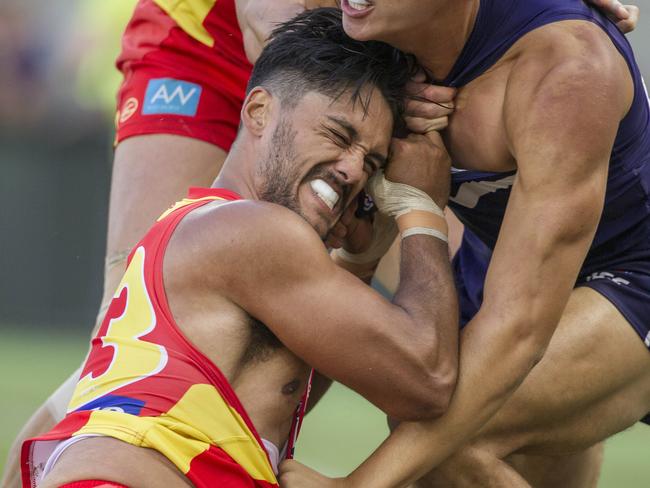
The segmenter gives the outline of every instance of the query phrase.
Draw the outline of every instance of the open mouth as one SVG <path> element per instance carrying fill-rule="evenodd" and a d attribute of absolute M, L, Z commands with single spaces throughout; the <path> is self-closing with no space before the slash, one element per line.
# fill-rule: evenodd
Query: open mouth
<path fill-rule="evenodd" d="M 358 18 L 368 14 L 375 6 L 369 1 L 365 0 L 342 0 L 341 7 L 344 13 L 350 17 L 354 18 Z"/>
<path fill-rule="evenodd" d="M 314 180 L 310 181 L 310 186 L 312 190 L 321 201 L 332 211 L 338 202 L 340 198 L 339 193 L 328 183 L 324 180 L 319 178 Z"/>

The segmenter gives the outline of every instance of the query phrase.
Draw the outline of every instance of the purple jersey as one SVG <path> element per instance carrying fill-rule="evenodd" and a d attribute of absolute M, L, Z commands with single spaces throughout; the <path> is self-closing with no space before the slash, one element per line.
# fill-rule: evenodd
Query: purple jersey
<path fill-rule="evenodd" d="M 523 35 L 541 26 L 558 21 L 575 19 L 593 22 L 605 31 L 627 62 L 634 81 L 635 93 L 631 108 L 620 124 L 611 155 L 604 210 L 593 242 L 580 275 L 582 277 L 613 265 L 650 258 L 650 111 L 647 93 L 630 45 L 614 24 L 579 0 L 482 0 L 473 31 L 449 76 L 443 83 L 452 86 L 460 87 L 470 82 L 488 69 Z M 449 205 L 462 222 L 490 249 L 494 248 L 516 172 L 499 173 L 455 170 L 452 176 L 452 191 Z M 477 239 L 473 245 L 480 245 Z"/>
<path fill-rule="evenodd" d="M 444 84 L 460 88 L 485 72 L 521 37 L 535 28 L 554 22 L 575 19 L 593 22 L 606 32 L 627 63 L 633 78 L 635 93 L 630 110 L 620 124 L 610 158 L 604 210 L 593 241 L 575 286 L 587 286 L 602 294 L 616 306 L 646 345 L 650 349 L 650 178 L 650 105 L 647 92 L 630 45 L 614 24 L 579 0 L 481 0 L 474 29 L 452 71 Z M 492 251 L 495 246 L 516 171 L 501 173 L 455 170 L 452 174 L 452 189 L 449 205 L 466 227 L 462 243 L 453 263 L 459 299 L 461 327 L 471 320 L 481 306 L 484 282 Z M 650 425 L 650 413 L 642 421 Z"/>

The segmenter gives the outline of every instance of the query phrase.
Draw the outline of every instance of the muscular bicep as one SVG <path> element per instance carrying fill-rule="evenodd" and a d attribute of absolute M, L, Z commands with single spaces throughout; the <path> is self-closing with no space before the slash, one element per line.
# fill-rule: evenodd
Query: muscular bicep
<path fill-rule="evenodd" d="M 605 44 L 591 26 L 574 25 L 573 41 L 578 45 L 566 52 L 550 53 L 550 59 L 543 62 L 534 57 L 522 57 L 513 69 L 505 98 L 504 121 L 510 149 L 517 163 L 517 173 L 486 282 L 485 305 L 510 311 L 520 322 L 526 318 L 536 327 L 545 324 L 554 327 L 565 304 L 593 238 L 603 208 L 609 159 L 619 123 L 629 106 L 630 80 L 623 60 Z"/>
<path fill-rule="evenodd" d="M 421 352 L 436 341 L 434 328 L 419 327 L 404 309 L 391 303 L 359 279 L 334 264 L 316 233 L 299 217 L 284 209 L 282 229 L 261 229 L 269 219 L 260 219 L 256 240 L 249 239 L 237 248 L 237 260 L 228 271 L 228 278 L 221 287 L 226 296 L 249 314 L 266 324 L 288 349 L 327 376 L 341 382 L 354 389 L 385 410 L 403 385 L 405 391 L 417 391 L 416 381 L 422 383 L 429 370 Z"/>

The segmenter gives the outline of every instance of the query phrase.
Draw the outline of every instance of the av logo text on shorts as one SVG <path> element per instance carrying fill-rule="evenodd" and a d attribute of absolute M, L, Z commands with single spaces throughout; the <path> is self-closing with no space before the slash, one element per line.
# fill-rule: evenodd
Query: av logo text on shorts
<path fill-rule="evenodd" d="M 197 84 L 170 78 L 159 78 L 150 80 L 147 86 L 145 97 L 145 102 L 142 109 L 142 115 L 161 114 L 173 114 L 189 116 L 195 116 L 197 111 L 202 90 L 201 86 Z"/>

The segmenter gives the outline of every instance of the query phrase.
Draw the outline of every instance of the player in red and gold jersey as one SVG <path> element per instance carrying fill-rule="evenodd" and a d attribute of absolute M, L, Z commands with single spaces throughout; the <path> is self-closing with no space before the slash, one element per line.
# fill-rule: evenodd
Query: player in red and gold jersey
<path fill-rule="evenodd" d="M 277 487 L 274 469 L 283 449 L 291 453 L 292 436 L 312 367 L 349 386 L 392 415 L 402 419 L 428 418 L 445 409 L 455 380 L 457 307 L 444 235 L 425 226 L 436 219 L 448 196 L 449 159 L 437 135 L 411 137 L 398 143 L 387 175 L 416 195 L 417 204 L 400 209 L 414 221 L 403 228 L 402 283 L 392 303 L 330 259 L 324 240 L 342 218 L 350 231 L 348 251 L 373 245 L 368 222 L 355 219 L 353 202 L 370 177 L 386 164 L 394 124 L 412 68 L 408 58 L 386 44 L 355 42 L 344 34 L 338 9 L 318 9 L 302 15 L 280 29 L 257 61 L 242 112 L 242 128 L 219 177 L 211 189 L 196 189 L 162 215 L 131 253 L 127 268 L 91 348 L 64 420 L 48 433 L 23 444 L 23 486 L 55 487 L 98 480 L 130 486 Z M 379 176 L 387 200 L 393 184 Z"/>

